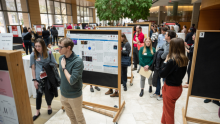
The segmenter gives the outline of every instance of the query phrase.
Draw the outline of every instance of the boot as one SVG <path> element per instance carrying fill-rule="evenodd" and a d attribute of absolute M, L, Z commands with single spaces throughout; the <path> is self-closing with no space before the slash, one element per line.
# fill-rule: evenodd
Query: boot
<path fill-rule="evenodd" d="M 142 90 L 141 88 L 140 97 L 142 97 L 143 96 L 144 92 L 143 88 Z"/>
<path fill-rule="evenodd" d="M 152 86 L 149 86 L 149 93 L 152 93 Z"/>
<path fill-rule="evenodd" d="M 115 94 L 110 95 L 110 97 L 119 97 L 119 96 L 118 92 L 113 93 Z"/>
<path fill-rule="evenodd" d="M 112 94 L 114 92 L 112 91 L 114 90 L 110 89 L 104 94 L 107 95 Z"/>

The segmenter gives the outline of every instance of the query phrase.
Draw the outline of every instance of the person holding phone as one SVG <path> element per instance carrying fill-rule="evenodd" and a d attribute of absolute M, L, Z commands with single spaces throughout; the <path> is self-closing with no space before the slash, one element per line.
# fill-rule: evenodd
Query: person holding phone
<path fill-rule="evenodd" d="M 40 93 L 39 90 L 39 83 L 40 79 L 45 77 L 45 73 L 43 67 L 44 64 L 49 63 L 57 63 L 52 53 L 51 55 L 48 50 L 47 52 L 47 48 L 43 39 L 41 38 L 37 38 L 39 39 L 36 39 L 34 43 L 35 43 L 34 51 L 30 56 L 30 66 L 32 70 L 32 73 L 34 85 L 36 89 L 37 94 L 36 103 L 36 113 L 33 117 L 33 120 L 35 120 L 41 115 L 40 112 L 42 101 L 42 97 L 43 93 Z M 45 92 L 45 97 L 48 107 L 48 114 L 50 115 L 52 112 L 51 104 L 54 97 L 54 96 L 53 92 L 49 90 L 47 83 L 44 83 L 43 87 L 45 87 L 43 90 L 44 94 Z"/>
<path fill-rule="evenodd" d="M 137 64 L 139 64 L 139 54 L 138 56 L 139 53 L 139 49 L 138 51 L 137 44 L 141 45 L 139 44 L 142 43 L 143 43 L 144 39 L 144 34 L 142 33 L 142 29 L 140 25 L 137 25 L 136 28 L 136 33 L 133 40 L 133 54 L 134 68 L 133 67 L 132 71 L 137 70 Z"/>
<path fill-rule="evenodd" d="M 154 54 L 156 51 L 154 47 L 152 47 L 152 42 L 150 37 L 146 38 L 144 42 L 144 46 L 140 48 L 139 53 L 140 69 L 139 67 L 139 71 L 142 66 L 146 72 L 147 71 L 148 71 L 153 61 Z M 139 96 L 142 97 L 144 93 L 145 81 L 146 77 L 145 77 L 141 75 L 140 85 L 141 87 L 141 91 Z M 152 74 L 151 74 L 149 79 L 148 80 L 149 86 L 150 84 L 149 89 L 150 94 L 152 91 Z"/>
<path fill-rule="evenodd" d="M 182 91 L 182 81 L 186 73 L 188 63 L 188 59 L 186 55 L 185 56 L 185 51 L 184 42 L 182 38 L 172 38 L 170 42 L 169 53 L 166 58 L 159 73 L 160 75 L 160 77 L 165 78 L 165 82 L 163 88 L 162 87 L 163 99 L 163 112 L 161 122 L 163 124 L 174 124 L 174 120 L 175 104 L 178 99 L 181 95 Z"/>

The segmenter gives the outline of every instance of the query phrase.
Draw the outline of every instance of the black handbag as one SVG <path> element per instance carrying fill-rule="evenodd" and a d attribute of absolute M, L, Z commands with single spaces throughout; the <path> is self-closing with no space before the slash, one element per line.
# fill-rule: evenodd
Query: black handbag
<path fill-rule="evenodd" d="M 131 66 L 131 58 L 128 54 L 127 56 L 122 56 L 121 59 L 121 64 L 124 68 L 125 67 Z"/>
<path fill-rule="evenodd" d="M 57 81 L 57 87 L 59 87 L 61 82 L 61 79 L 59 73 L 57 69 L 57 65 L 56 67 L 57 64 L 54 63 L 52 63 L 56 65 L 50 65 L 54 73 L 56 81 Z M 50 59 L 51 62 L 51 51 L 49 51 Z"/>

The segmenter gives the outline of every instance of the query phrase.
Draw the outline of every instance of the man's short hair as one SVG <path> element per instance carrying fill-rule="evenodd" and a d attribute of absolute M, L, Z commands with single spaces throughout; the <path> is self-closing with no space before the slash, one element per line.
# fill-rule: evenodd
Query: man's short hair
<path fill-rule="evenodd" d="M 139 27 L 140 30 L 143 28 L 139 25 L 135 26 L 138 27 Z"/>
<path fill-rule="evenodd" d="M 71 47 L 70 50 L 72 50 L 74 46 L 74 45 L 73 41 L 69 38 L 63 38 L 59 40 L 59 44 L 61 44 L 63 42 L 64 43 L 64 47 L 66 47 L 70 46 Z"/>
<path fill-rule="evenodd" d="M 162 27 L 162 30 L 165 32 L 168 30 L 167 27 Z"/>
<path fill-rule="evenodd" d="M 171 38 L 169 39 L 176 38 L 176 32 L 171 30 L 166 31 L 168 32 L 168 36 Z"/>

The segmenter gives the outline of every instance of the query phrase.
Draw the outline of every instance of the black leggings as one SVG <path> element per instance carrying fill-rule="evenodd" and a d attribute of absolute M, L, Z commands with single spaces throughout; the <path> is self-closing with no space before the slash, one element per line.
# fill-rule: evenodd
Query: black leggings
<path fill-rule="evenodd" d="M 139 64 L 139 51 L 137 47 L 133 47 L 133 58 L 134 64 L 134 68 L 137 68 L 137 64 Z"/>
<path fill-rule="evenodd" d="M 57 36 L 53 36 L 54 44 L 55 46 L 55 40 L 56 38 L 56 43 L 58 46 L 58 37 Z"/>
<path fill-rule="evenodd" d="M 121 70 L 121 85 L 122 83 L 124 87 L 126 87 L 127 79 L 127 67 L 123 67 L 122 65 Z"/>
<path fill-rule="evenodd" d="M 192 62 L 190 60 L 189 62 L 187 70 L 188 78 L 187 84 L 189 84 L 190 75 L 191 67 Z"/>
<path fill-rule="evenodd" d="M 24 40 L 24 43 L 26 51 L 26 55 L 28 55 L 28 48 L 29 50 L 30 55 L 32 52 L 32 44 L 31 40 Z"/>

